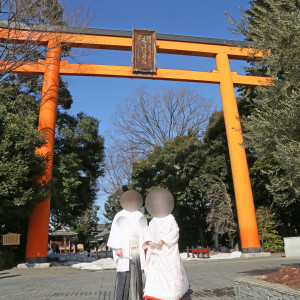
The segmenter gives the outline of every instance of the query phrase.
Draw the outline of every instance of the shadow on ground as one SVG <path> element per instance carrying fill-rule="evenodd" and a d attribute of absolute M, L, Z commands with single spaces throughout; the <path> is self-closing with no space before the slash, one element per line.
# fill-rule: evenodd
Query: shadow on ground
<path fill-rule="evenodd" d="M 240 272 L 239 273 L 239 274 L 243 274 L 251 276 L 258 276 L 267 274 L 272 273 L 278 271 L 279 268 L 287 267 L 291 266 L 295 266 L 300 267 L 300 264 L 281 264 L 280 267 L 272 268 L 257 269 L 251 270 Z"/>
<path fill-rule="evenodd" d="M 3 279 L 8 278 L 22 276 L 20 275 L 13 275 L 1 276 L 4 274 L 0 274 L 0 279 Z M 8 273 L 3 273 L 6 274 Z"/>

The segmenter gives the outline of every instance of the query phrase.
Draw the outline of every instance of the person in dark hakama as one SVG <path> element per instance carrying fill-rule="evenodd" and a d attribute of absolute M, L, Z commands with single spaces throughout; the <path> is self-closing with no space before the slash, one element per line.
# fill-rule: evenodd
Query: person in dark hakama
<path fill-rule="evenodd" d="M 117 274 L 114 299 L 117 300 L 143 300 L 143 276 L 142 272 L 145 261 L 145 253 L 142 247 L 144 240 L 144 233 L 147 227 L 147 222 L 142 213 L 138 211 L 142 205 L 142 196 L 136 191 L 129 190 L 122 195 L 120 201 L 123 210 L 116 214 L 113 220 L 109 239 L 107 245 L 113 249 L 113 256 L 117 264 Z"/>

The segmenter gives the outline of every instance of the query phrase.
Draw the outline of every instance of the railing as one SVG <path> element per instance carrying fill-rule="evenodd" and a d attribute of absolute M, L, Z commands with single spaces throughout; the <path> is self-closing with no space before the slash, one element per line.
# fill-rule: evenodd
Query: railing
<path fill-rule="evenodd" d="M 209 256 L 209 252 L 211 251 L 209 247 L 207 246 L 205 249 L 202 245 L 201 247 L 197 246 L 196 248 L 192 247 L 192 248 L 187 247 L 186 252 L 187 250 L 187 258 L 189 258 L 190 253 L 188 252 L 191 252 L 192 256 L 192 258 L 195 258 L 195 251 L 198 259 L 201 252 L 202 255 L 202 258 L 210 258 Z M 205 253 L 207 256 L 205 257 Z"/>
<path fill-rule="evenodd" d="M 91 263 L 92 261 L 92 256 L 95 256 L 96 258 L 96 260 L 98 260 L 98 256 L 101 260 L 101 255 L 103 259 L 105 254 L 107 259 L 109 254 L 110 253 L 113 251 L 109 250 L 105 250 L 107 251 L 100 250 L 102 251 L 95 252 L 91 253 L 93 252 L 88 253 L 84 252 L 83 255 L 84 253 L 84 262 L 87 262 L 88 255 L 89 255 L 89 259 Z"/>

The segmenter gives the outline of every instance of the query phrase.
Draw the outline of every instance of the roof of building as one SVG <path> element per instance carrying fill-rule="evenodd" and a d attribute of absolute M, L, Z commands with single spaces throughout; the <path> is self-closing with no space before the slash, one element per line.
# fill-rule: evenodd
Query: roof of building
<path fill-rule="evenodd" d="M 55 228 L 61 228 L 59 229 L 55 229 L 53 232 L 52 230 L 51 236 L 76 236 L 78 233 L 72 231 L 68 228 L 62 225 L 60 225 L 57 227 Z"/>

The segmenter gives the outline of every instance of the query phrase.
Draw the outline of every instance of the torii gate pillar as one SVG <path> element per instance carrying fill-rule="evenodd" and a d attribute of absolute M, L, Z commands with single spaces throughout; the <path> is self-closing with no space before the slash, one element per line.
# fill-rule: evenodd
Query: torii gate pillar
<path fill-rule="evenodd" d="M 237 104 L 235 95 L 234 86 L 231 73 L 228 56 L 226 53 L 220 53 L 216 55 L 216 65 L 220 75 L 220 89 L 222 101 L 225 124 L 229 151 L 236 202 L 240 235 L 242 248 L 242 252 L 249 253 L 253 253 L 261 251 L 254 205 L 246 155 L 243 145 L 243 139 Z"/>
<path fill-rule="evenodd" d="M 49 40 L 46 60 L 47 64 L 44 73 L 39 119 L 38 130 L 45 133 L 47 141 L 47 143 L 39 149 L 36 150 L 36 153 L 42 156 L 47 156 L 49 159 L 46 166 L 44 175 L 40 178 L 36 179 L 49 182 L 52 177 L 53 158 L 54 148 L 55 131 L 59 82 L 59 73 L 61 57 L 61 46 L 59 46 L 56 40 Z M 49 191 L 47 198 L 43 201 L 35 205 L 33 213 L 30 215 L 29 222 L 27 239 L 26 256 L 28 263 L 43 263 L 47 261 L 47 252 L 50 209 L 50 200 L 51 196 Z"/>

